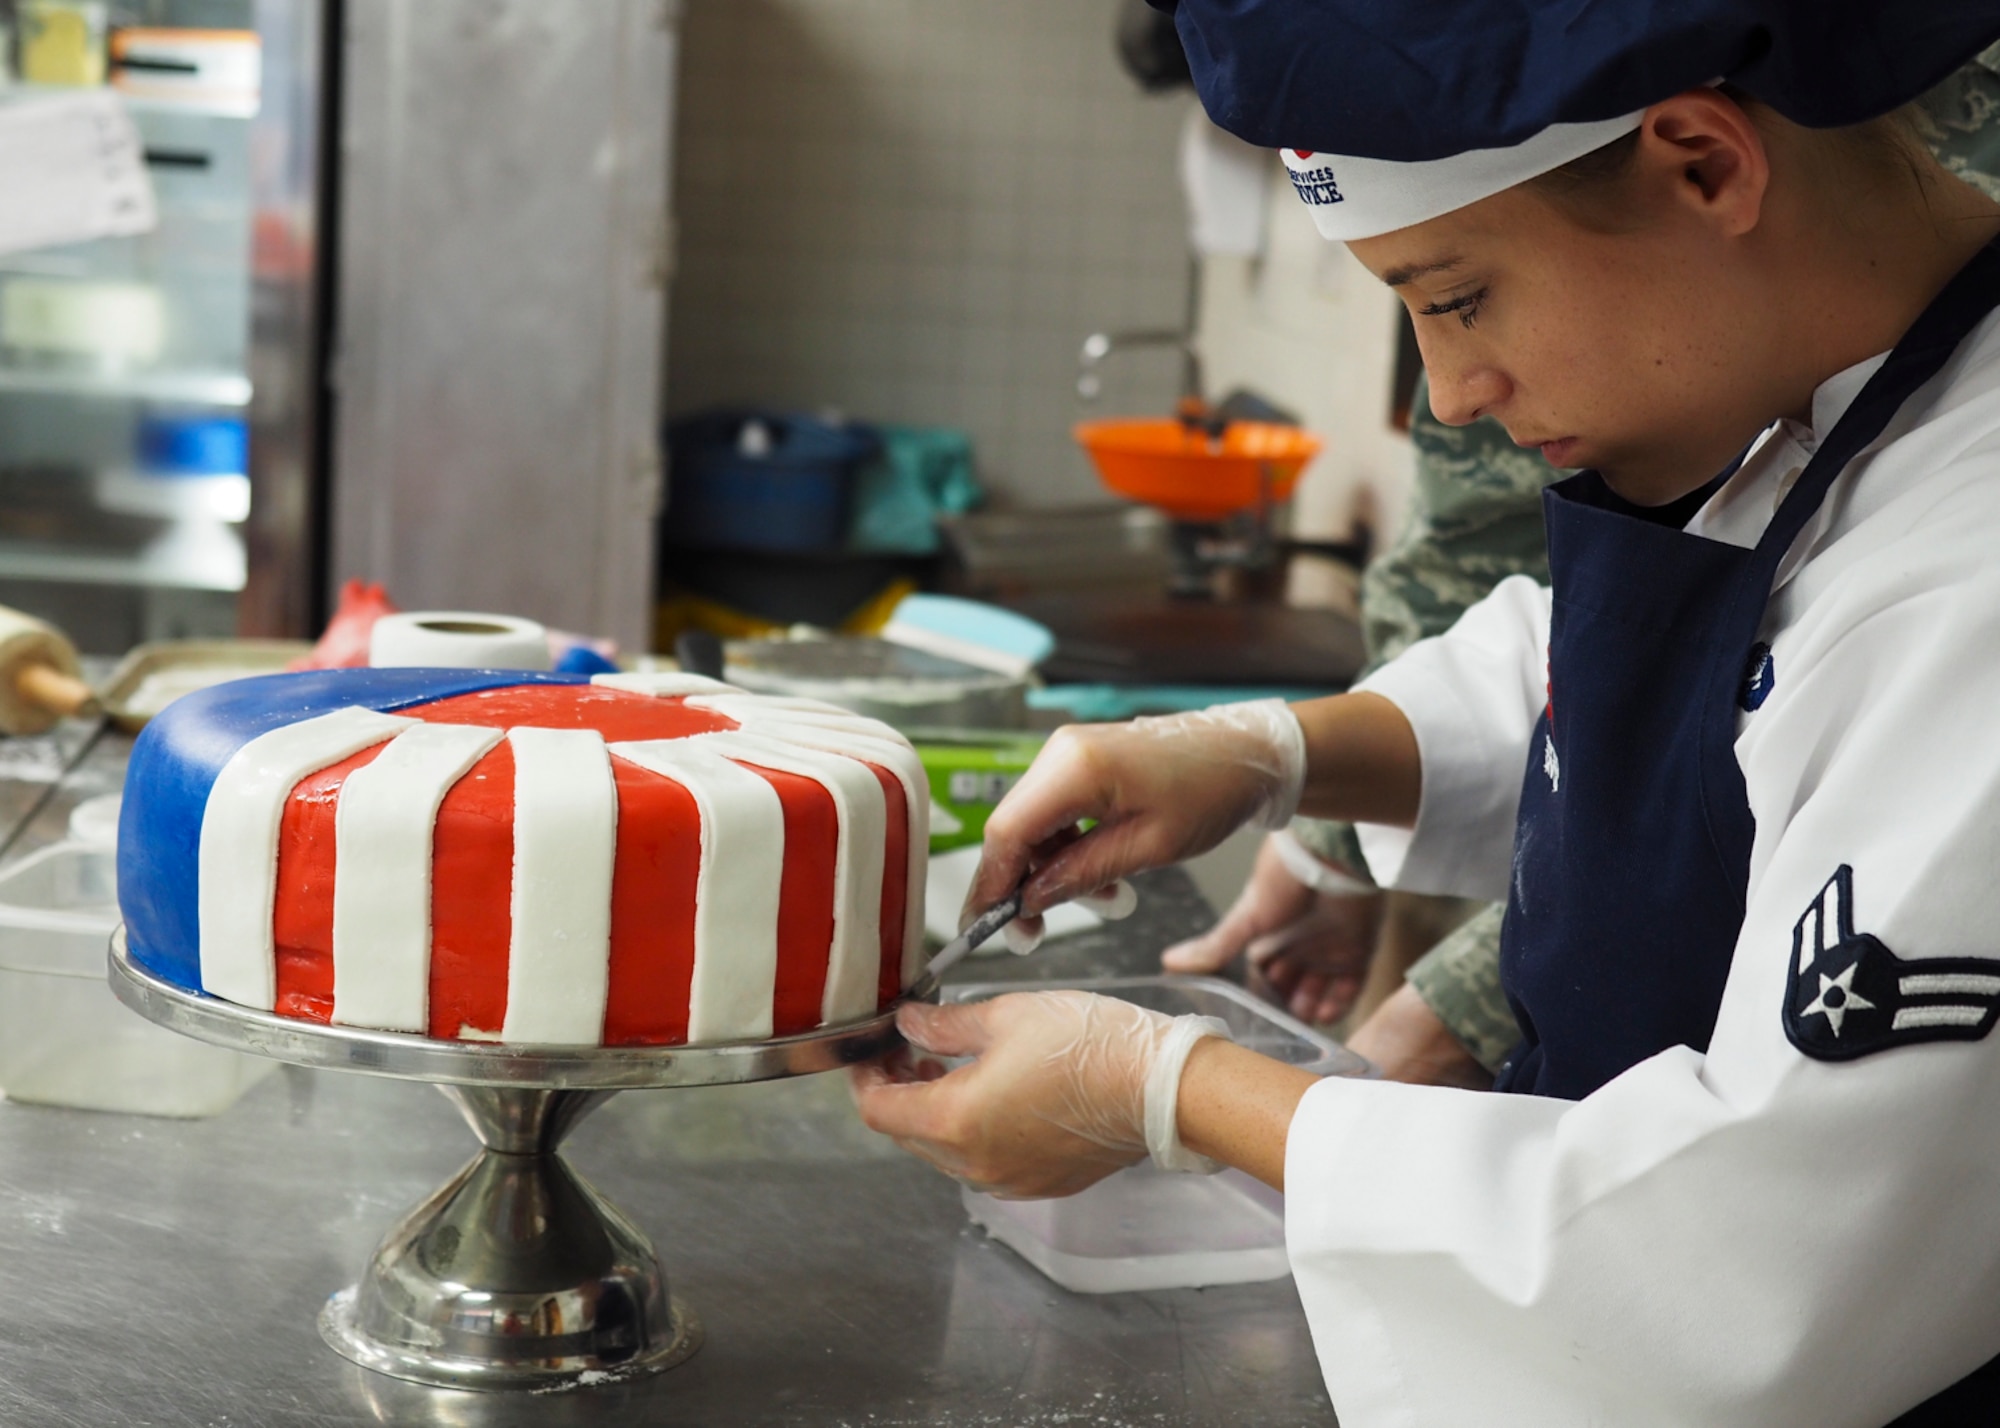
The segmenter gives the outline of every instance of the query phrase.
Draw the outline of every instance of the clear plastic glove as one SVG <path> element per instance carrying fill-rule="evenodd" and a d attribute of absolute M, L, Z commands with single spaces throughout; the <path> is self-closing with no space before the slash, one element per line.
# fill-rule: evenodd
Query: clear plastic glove
<path fill-rule="evenodd" d="M 1260 848 L 1249 880 L 1234 904 L 1209 932 L 1171 947 L 1162 956 L 1162 967 L 1171 973 L 1200 974 L 1219 972 L 1239 956 L 1246 956 L 1252 972 L 1293 1015 L 1309 1023 L 1328 1024 L 1345 1015 L 1360 992 L 1377 943 L 1383 906 L 1382 895 L 1370 887 L 1365 894 L 1330 895 L 1301 883 L 1279 843 L 1290 834 L 1273 833 Z M 1368 886 L 1351 877 L 1347 880 L 1357 889 Z"/>
<path fill-rule="evenodd" d="M 1176 1118 L 1178 1083 L 1188 1053 L 1202 1036 L 1221 1033 L 1221 1024 L 1207 1017 L 1174 1018 L 1118 1000 L 1070 990 L 1006 995 L 990 1001 L 959 1005 L 904 1004 L 897 1025 L 915 1050 L 938 1057 L 974 1059 L 947 1072 L 933 1061 L 884 1061 L 854 1068 L 850 1083 L 863 1122 L 940 1170 L 978 1189 L 1009 1198 L 1046 1198 L 1073 1194 L 1150 1154 L 1168 1169 L 1213 1169 L 1179 1145 Z"/>
<path fill-rule="evenodd" d="M 1196 712 L 1104 725 L 1074 725 L 1061 727 L 986 823 L 982 861 L 968 896 L 961 925 L 1024 882 L 1024 913 L 1017 936 L 1039 935 L 1039 913 L 1050 906 L 1107 888 L 1129 873 L 1176 862 L 1211 849 L 1245 822 L 1280 829 L 1297 808 L 1305 777 L 1305 742 L 1297 718 L 1283 701 L 1276 699 L 1218 706 Z M 1078 827 L 1086 819 L 1097 822 L 1086 834 Z"/>

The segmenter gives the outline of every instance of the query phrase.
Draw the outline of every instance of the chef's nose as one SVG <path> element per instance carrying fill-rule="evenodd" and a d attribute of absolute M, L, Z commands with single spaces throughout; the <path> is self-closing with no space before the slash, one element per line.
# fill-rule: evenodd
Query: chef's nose
<path fill-rule="evenodd" d="M 1477 363 L 1457 363 L 1425 353 L 1432 411 L 1439 421 L 1449 426 L 1463 426 L 1495 411 L 1511 393 L 1511 384 L 1503 372 L 1489 365 Z"/>

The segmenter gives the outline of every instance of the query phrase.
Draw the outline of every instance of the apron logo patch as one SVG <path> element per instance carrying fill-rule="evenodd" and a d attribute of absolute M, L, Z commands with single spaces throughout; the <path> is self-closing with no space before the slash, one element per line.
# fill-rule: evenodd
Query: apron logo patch
<path fill-rule="evenodd" d="M 1745 712 L 1755 712 L 1766 701 L 1775 685 L 1775 667 L 1770 645 L 1759 641 L 1751 648 L 1738 696 L 1738 704 Z"/>
<path fill-rule="evenodd" d="M 1895 955 L 1875 935 L 1855 932 L 1853 909 L 1853 870 L 1842 864 L 1795 925 L 1783 1025 L 1790 1041 L 1805 1055 L 1824 1061 L 1851 1060 L 1886 1049 L 1928 1041 L 1984 1039 L 2000 1013 L 2000 960 L 1973 958 L 1935 958 L 1907 961 Z"/>

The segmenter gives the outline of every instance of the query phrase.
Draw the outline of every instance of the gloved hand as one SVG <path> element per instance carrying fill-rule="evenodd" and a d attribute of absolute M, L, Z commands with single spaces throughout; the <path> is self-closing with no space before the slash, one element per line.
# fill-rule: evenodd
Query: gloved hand
<path fill-rule="evenodd" d="M 1459 1041 L 1413 985 L 1406 984 L 1395 991 L 1348 1039 L 1348 1048 L 1378 1066 L 1385 1079 L 1413 1084 L 1451 1086 L 1490 1091 L 1495 1079 Z"/>
<path fill-rule="evenodd" d="M 1179 1079 L 1188 1054 L 1201 1036 L 1226 1034 L 1214 1018 L 1172 1017 L 1119 1000 L 1067 990 L 1002 996 L 986 1002 L 944 1006 L 908 1002 L 898 1011 L 898 1027 L 915 1049 L 937 1056 L 975 1058 L 955 1069 L 878 1062 L 854 1068 L 850 1082 L 863 1122 L 956 1179 L 1006 1198 L 1046 1198 L 1072 1194 L 1151 1154 L 1165 1169 L 1215 1169 L 1180 1146 L 1176 1119 Z"/>
<path fill-rule="evenodd" d="M 986 824 L 982 860 L 966 901 L 961 926 L 1026 880 L 1021 935 L 1039 935 L 1039 912 L 1058 903 L 1107 888 L 1128 873 L 1175 862 L 1208 850 L 1246 821 L 1280 829 L 1296 810 L 1305 779 L 1305 742 L 1297 718 L 1283 701 L 1272 699 L 1108 725 L 1071 725 L 1058 729 L 1024 776 L 995 810 Z M 1097 820 L 1086 834 L 1077 827 L 1084 820 Z"/>
<path fill-rule="evenodd" d="M 1314 857 L 1294 841 L 1289 851 L 1282 843 L 1292 835 L 1278 831 L 1261 845 L 1250 878 L 1235 903 L 1210 932 L 1168 948 L 1161 958 L 1165 971 L 1199 975 L 1220 971 L 1241 954 L 1293 1015 L 1309 1023 L 1328 1024 L 1346 1014 L 1360 991 L 1376 946 L 1384 900 L 1378 890 L 1350 875 L 1329 885 L 1353 889 L 1339 894 L 1316 890 L 1294 874 L 1293 859 Z"/>

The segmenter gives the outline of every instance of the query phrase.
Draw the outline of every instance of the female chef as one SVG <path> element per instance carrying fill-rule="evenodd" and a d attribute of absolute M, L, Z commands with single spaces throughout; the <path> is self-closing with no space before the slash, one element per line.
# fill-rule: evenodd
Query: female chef
<path fill-rule="evenodd" d="M 1305 811 L 1368 823 L 1368 856 L 1387 884 L 1509 901 L 1502 964 L 1523 1040 L 1493 1092 L 1311 1078 L 1232 1045 L 1208 1026 L 1070 992 L 902 1013 L 915 1046 L 970 1061 L 928 1081 L 870 1067 L 855 1078 L 863 1118 L 955 1176 L 1012 1195 L 1067 1194 L 1148 1153 L 1169 1169 L 1233 1164 L 1285 1188 L 1294 1274 L 1342 1424 L 1920 1426 L 2000 1421 L 2000 912 L 2000 207 L 1945 175 L 1887 116 L 2000 34 L 1991 0 L 1690 0 L 1673 6 L 1462 0 L 1179 0 L 1177 20 L 1208 112 L 1251 142 L 1279 146 L 1317 222 L 1408 303 L 1443 420 L 1492 415 L 1573 476 L 1547 498 L 1553 593 L 1517 579 L 1347 696 L 1062 732 L 989 824 L 975 905 L 1025 879 L 1028 912 L 1212 845 L 1235 826 Z"/>

